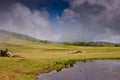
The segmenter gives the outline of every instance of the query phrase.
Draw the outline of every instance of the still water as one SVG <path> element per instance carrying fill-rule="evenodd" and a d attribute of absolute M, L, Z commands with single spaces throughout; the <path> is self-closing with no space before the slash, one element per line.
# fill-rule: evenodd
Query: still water
<path fill-rule="evenodd" d="M 42 74 L 38 77 L 39 79 L 37 80 L 120 80 L 120 63 L 119 59 L 118 61 L 103 61 L 97 60 L 99 61 L 87 62 L 85 63 L 81 62 L 77 62 L 74 66 L 74 67 L 69 68 L 65 68 L 60 71 L 60 72 L 55 71 L 49 72 L 51 73 Z"/>

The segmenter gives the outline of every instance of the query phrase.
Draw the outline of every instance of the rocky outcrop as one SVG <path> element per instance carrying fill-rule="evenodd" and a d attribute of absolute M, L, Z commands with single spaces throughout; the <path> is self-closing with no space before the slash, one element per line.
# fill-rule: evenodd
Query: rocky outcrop
<path fill-rule="evenodd" d="M 14 55 L 10 52 L 7 50 L 0 50 L 0 56 L 3 57 L 13 57 Z"/>

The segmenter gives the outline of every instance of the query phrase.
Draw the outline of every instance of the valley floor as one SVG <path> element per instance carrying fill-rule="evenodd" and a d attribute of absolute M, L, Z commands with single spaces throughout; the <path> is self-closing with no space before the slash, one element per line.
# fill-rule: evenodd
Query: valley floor
<path fill-rule="evenodd" d="M 72 46 L 57 44 L 52 44 L 34 43 L 35 42 L 31 43 L 27 42 L 28 43 L 20 44 L 9 44 L 11 43 L 2 44 L 0 45 L 0 49 L 3 49 L 8 48 L 13 54 L 21 56 L 23 58 L 12 58 L 0 57 L 0 80 L 35 80 L 37 76 L 37 75 L 48 72 L 54 70 L 59 70 L 63 68 L 64 67 L 69 67 L 77 61 L 94 60 L 99 59 L 103 60 L 104 59 L 120 59 L 120 47 L 86 47 Z M 82 51 L 79 53 L 73 53 L 77 51 Z"/>

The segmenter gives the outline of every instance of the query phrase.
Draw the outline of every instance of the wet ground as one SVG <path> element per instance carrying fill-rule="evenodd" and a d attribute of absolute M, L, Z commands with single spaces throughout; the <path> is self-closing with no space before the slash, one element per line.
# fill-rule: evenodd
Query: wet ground
<path fill-rule="evenodd" d="M 99 61 L 87 62 L 85 63 L 81 62 L 77 62 L 74 66 L 74 67 L 69 68 L 65 68 L 60 71 L 61 72 L 53 71 L 51 72 L 46 74 L 42 74 L 40 75 L 38 80 L 120 80 L 120 63 L 119 59 L 118 61 L 114 60 L 116 61 L 101 61 L 103 60 Z"/>

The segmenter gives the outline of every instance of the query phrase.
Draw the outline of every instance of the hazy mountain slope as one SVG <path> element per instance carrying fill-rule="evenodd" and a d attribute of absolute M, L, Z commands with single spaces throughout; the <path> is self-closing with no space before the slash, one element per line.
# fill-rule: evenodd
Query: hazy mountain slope
<path fill-rule="evenodd" d="M 30 41 L 41 42 L 39 41 L 43 42 L 42 41 L 29 36 L 17 33 L 11 32 L 4 30 L 0 30 L 0 43 L 7 42 L 12 42 L 16 43 L 14 42 L 18 43 L 21 42 Z"/>
<path fill-rule="evenodd" d="M 11 43 L 9 44 L 13 43 L 11 44 L 17 44 L 21 43 L 24 44 L 26 42 L 31 42 L 29 43 L 33 42 L 46 43 L 54 43 L 56 42 L 45 41 L 34 38 L 29 36 L 17 33 L 11 32 L 4 30 L 0 30 L 0 43 Z M 61 44 L 65 44 L 68 45 L 83 46 L 116 46 L 116 47 L 120 46 L 120 43 L 116 43 L 106 42 L 96 42 L 90 41 L 92 42 L 71 42 L 73 43 L 66 42 Z"/>

